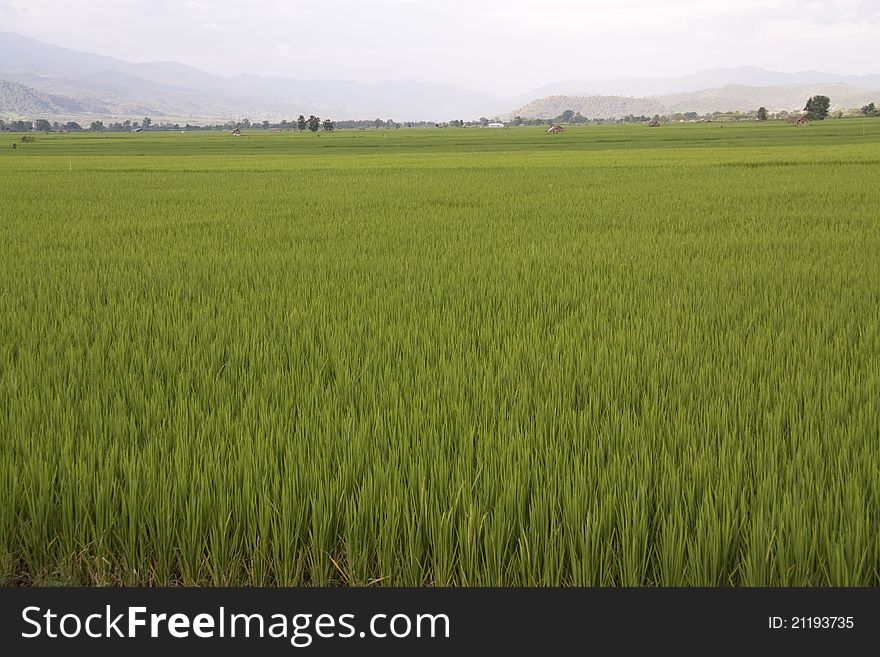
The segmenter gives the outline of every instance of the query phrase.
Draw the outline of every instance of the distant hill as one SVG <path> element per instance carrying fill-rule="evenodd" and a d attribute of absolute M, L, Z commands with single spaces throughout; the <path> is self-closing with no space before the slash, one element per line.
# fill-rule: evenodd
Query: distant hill
<path fill-rule="evenodd" d="M 98 113 L 107 109 L 99 105 L 87 105 L 80 101 L 62 96 L 44 94 L 28 86 L 6 80 L 0 80 L 0 108 L 14 108 L 8 113 L 26 116 L 54 116 L 72 113 L 77 114 L 92 111 Z"/>
<path fill-rule="evenodd" d="M 340 80 L 300 80 L 252 75 L 219 76 L 176 62 L 132 63 L 109 57 L 53 46 L 21 35 L 0 32 L 0 117 L 86 122 L 92 119 L 139 119 L 147 115 L 157 121 L 190 122 L 223 122 L 247 117 L 253 121 L 291 119 L 300 114 L 343 119 L 392 118 L 398 121 L 468 119 L 499 116 L 520 105 L 511 115 L 553 117 L 570 108 L 590 117 L 607 118 L 678 111 L 751 110 L 763 105 L 772 110 L 801 108 L 807 96 L 826 92 L 835 107 L 855 107 L 879 100 L 876 93 L 866 93 L 865 89 L 880 89 L 880 75 L 850 76 L 817 72 L 779 73 L 752 67 L 706 70 L 680 77 L 650 78 L 620 78 L 608 80 L 558 82 L 514 97 L 502 98 L 488 93 L 458 89 L 450 85 L 390 80 L 371 84 Z"/>
<path fill-rule="evenodd" d="M 830 97 L 832 110 L 857 108 L 880 98 L 880 91 L 866 91 L 841 83 L 829 84 L 755 87 L 740 85 L 729 85 L 716 89 L 708 89 L 696 92 L 666 95 L 658 98 L 674 112 L 695 111 L 701 113 L 716 111 L 753 111 L 762 105 L 771 111 L 790 110 L 801 111 L 808 98 L 814 95 L 824 95 Z"/>
<path fill-rule="evenodd" d="M 645 116 L 693 111 L 702 114 L 718 111 L 753 111 L 762 105 L 771 111 L 800 111 L 810 96 L 820 94 L 831 98 L 831 110 L 857 108 L 872 102 L 880 103 L 880 91 L 868 91 L 837 83 L 795 86 L 754 87 L 741 85 L 728 85 L 718 88 L 690 92 L 647 97 L 609 96 L 594 95 L 584 96 L 554 95 L 538 99 L 510 112 L 508 116 L 520 116 L 524 118 L 553 118 L 570 109 L 588 118 L 615 119 L 628 115 Z"/>
<path fill-rule="evenodd" d="M 53 46 L 16 34 L 0 32 L 0 79 L 30 88 L 29 93 L 63 99 L 53 106 L 21 102 L 23 90 L 0 96 L 0 115 L 30 118 L 40 108 L 50 119 L 111 118 L 139 118 L 145 115 L 162 120 L 227 120 L 248 117 L 252 120 L 295 118 L 298 114 L 328 116 L 336 119 L 381 117 L 399 120 L 445 120 L 453 118 L 469 119 L 502 111 L 511 104 L 490 94 L 463 90 L 444 84 L 388 81 L 370 84 L 347 81 L 296 80 L 252 75 L 217 76 L 177 62 L 132 63 L 112 58 Z"/>
<path fill-rule="evenodd" d="M 554 95 L 535 100 L 509 113 L 510 116 L 519 116 L 523 118 L 552 118 L 560 115 L 566 110 L 573 110 L 588 118 L 621 118 L 628 115 L 647 116 L 666 113 L 668 110 L 666 105 L 659 101 L 651 98 L 640 98 L 620 96 L 605 96 L 599 95 L 581 96 Z"/>
<path fill-rule="evenodd" d="M 792 73 L 775 72 L 752 66 L 734 68 L 718 68 L 705 70 L 678 77 L 661 77 L 657 78 L 629 77 L 592 81 L 581 81 L 571 80 L 558 82 L 530 91 L 524 101 L 554 95 L 596 96 L 594 95 L 651 96 L 677 94 L 724 87 L 731 85 L 758 87 L 810 86 L 820 84 L 833 84 L 837 83 L 864 90 L 880 89 L 880 75 L 843 75 L 813 71 L 804 71 Z"/>

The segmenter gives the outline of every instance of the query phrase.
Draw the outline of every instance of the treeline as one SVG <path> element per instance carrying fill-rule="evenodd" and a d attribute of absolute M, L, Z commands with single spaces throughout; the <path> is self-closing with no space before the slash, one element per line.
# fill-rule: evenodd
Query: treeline
<path fill-rule="evenodd" d="M 93 121 L 88 127 L 74 121 L 65 122 L 53 121 L 46 119 L 38 119 L 34 121 L 26 120 L 12 120 L 8 121 L 0 120 L 0 131 L 28 132 L 32 131 L 41 132 L 74 132 L 88 129 L 121 132 L 127 132 L 133 130 L 141 130 L 151 126 L 150 120 L 145 117 L 145 123 L 134 121 L 115 122 L 105 126 L 102 121 Z M 171 129 L 172 126 L 163 124 L 162 126 L 153 126 L 157 128 Z"/>
<path fill-rule="evenodd" d="M 525 119 L 519 116 L 514 117 L 508 124 L 514 126 L 527 126 L 550 125 L 558 123 L 573 124 L 640 123 L 645 123 L 653 120 L 662 123 L 697 122 L 715 122 L 783 120 L 793 117 L 803 116 L 812 120 L 823 120 L 833 115 L 830 111 L 830 99 L 826 96 L 813 96 L 807 100 L 803 110 L 791 112 L 783 110 L 778 112 L 769 112 L 764 106 L 749 112 L 734 111 L 726 112 L 718 111 L 701 114 L 694 112 L 677 112 L 665 114 L 655 114 L 651 116 L 630 114 L 620 118 L 586 118 L 579 112 L 569 109 L 552 118 L 537 118 Z M 845 111 L 839 110 L 833 113 L 834 118 L 848 118 L 860 116 L 880 116 L 874 102 L 860 108 Z"/>
<path fill-rule="evenodd" d="M 160 130 L 171 131 L 185 130 L 190 131 L 227 131 L 236 129 L 257 130 L 286 130 L 319 132 L 324 131 L 331 132 L 337 129 L 392 129 L 426 127 L 435 127 L 480 125 L 480 121 L 454 121 L 443 123 L 431 121 L 397 122 L 392 119 L 352 120 L 335 121 L 328 118 L 322 119 L 314 115 L 307 117 L 301 115 L 295 119 L 273 122 L 267 121 L 252 121 L 247 118 L 235 121 L 202 124 L 158 122 L 146 117 L 141 121 L 131 120 L 108 122 L 96 120 L 84 125 L 72 121 L 68 122 L 50 121 L 46 119 L 0 121 L 0 131 L 7 130 L 18 132 L 49 132 L 89 130 L 107 132 L 126 132 L 147 130 L 154 131 Z"/>
<path fill-rule="evenodd" d="M 655 114 L 653 116 L 629 114 L 619 118 L 591 118 L 585 117 L 579 112 L 572 110 L 566 110 L 553 118 L 524 118 L 517 115 L 507 124 L 513 126 L 546 126 L 557 124 L 577 125 L 582 124 L 597 124 L 644 123 L 654 120 L 664 123 L 684 121 L 689 122 L 723 120 L 729 116 L 739 115 L 741 113 L 726 113 L 718 112 L 701 115 L 696 112 L 675 113 L 667 115 Z"/>
<path fill-rule="evenodd" d="M 507 124 L 513 126 L 546 126 L 557 124 L 577 125 L 582 124 L 611 124 L 644 123 L 655 120 L 661 123 L 682 122 L 697 122 L 743 120 L 754 119 L 758 111 L 749 113 L 735 112 L 716 112 L 701 114 L 694 112 L 679 112 L 667 114 L 641 115 L 630 114 L 617 118 L 592 118 L 584 117 L 581 113 L 569 109 L 551 118 L 525 118 L 516 116 Z"/>
<path fill-rule="evenodd" d="M 241 129 L 257 130 L 331 132 L 337 129 L 362 130 L 373 129 L 485 127 L 492 123 L 500 123 L 500 119 L 482 117 L 476 120 L 426 121 L 397 122 L 392 119 L 352 120 L 334 121 L 328 118 L 322 119 L 314 115 L 307 117 L 301 115 L 292 120 L 252 122 L 247 118 L 223 123 L 202 124 L 156 123 L 149 116 L 139 120 L 125 120 L 105 123 L 99 120 L 92 121 L 87 127 L 73 121 L 63 123 L 42 118 L 35 120 L 0 120 L 0 131 L 29 132 L 74 132 L 83 130 L 117 132 L 157 130 L 215 131 Z M 629 114 L 620 118 L 588 118 L 569 108 L 553 118 L 526 118 L 516 116 L 505 124 L 511 126 L 545 126 L 559 123 L 570 124 L 646 123 L 653 120 L 660 123 L 786 120 L 794 116 L 805 116 L 813 120 L 821 120 L 830 116 L 830 100 L 825 96 L 815 96 L 808 99 L 803 112 L 769 112 L 763 107 L 750 112 L 716 112 L 701 114 L 694 112 L 679 112 L 649 116 Z M 834 112 L 835 119 L 859 116 L 880 116 L 874 102 L 860 108 Z"/>

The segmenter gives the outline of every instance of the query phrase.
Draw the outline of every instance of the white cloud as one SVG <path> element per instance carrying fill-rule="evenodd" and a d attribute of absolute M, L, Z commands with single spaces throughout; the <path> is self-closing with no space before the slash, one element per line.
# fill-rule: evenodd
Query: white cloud
<path fill-rule="evenodd" d="M 283 43 L 279 43 L 274 45 L 271 50 L 274 55 L 278 57 L 285 58 L 290 56 L 293 51 L 293 47 L 288 44 Z"/>

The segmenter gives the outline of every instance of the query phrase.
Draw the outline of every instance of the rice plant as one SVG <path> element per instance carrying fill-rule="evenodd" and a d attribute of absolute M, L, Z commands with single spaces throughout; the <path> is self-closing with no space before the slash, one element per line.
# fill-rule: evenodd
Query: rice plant
<path fill-rule="evenodd" d="M 52 135 L 14 151 L 0 144 L 0 521 L 0 566 L 6 584 L 702 586 L 880 585 L 880 123 L 827 121 L 799 130 L 777 125 L 582 127 L 551 138 L 539 129 L 355 132 L 315 135 L 253 133 L 234 140 L 220 134 Z"/>

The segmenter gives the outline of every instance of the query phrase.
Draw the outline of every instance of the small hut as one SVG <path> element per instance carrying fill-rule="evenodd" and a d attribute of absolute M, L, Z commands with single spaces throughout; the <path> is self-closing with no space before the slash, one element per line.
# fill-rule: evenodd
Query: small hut
<path fill-rule="evenodd" d="M 661 125 L 660 122 L 655 119 L 653 119 L 647 124 L 649 128 L 650 127 L 655 128 L 653 127 L 658 127 Z"/>
<path fill-rule="evenodd" d="M 547 129 L 547 133 L 554 134 L 560 134 L 564 132 L 564 128 L 558 124 L 553 124 Z"/>
<path fill-rule="evenodd" d="M 235 128 L 231 133 L 232 136 L 235 137 L 240 137 L 241 135 L 241 131 L 239 128 Z"/>
<path fill-rule="evenodd" d="M 801 126 L 808 126 L 810 122 L 806 115 L 802 115 L 800 116 L 792 116 L 787 119 L 787 123 L 794 125 Z"/>

